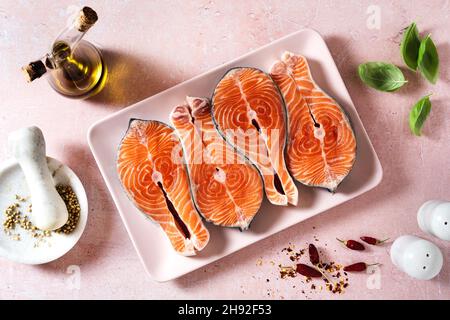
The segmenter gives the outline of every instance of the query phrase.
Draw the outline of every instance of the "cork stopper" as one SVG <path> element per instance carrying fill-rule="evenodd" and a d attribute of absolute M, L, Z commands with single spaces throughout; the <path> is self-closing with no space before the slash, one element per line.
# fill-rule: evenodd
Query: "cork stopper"
<path fill-rule="evenodd" d="M 86 6 L 84 7 L 83 7 L 78 16 L 76 19 L 75 23 L 77 28 L 80 32 L 84 32 L 88 31 L 89 28 L 93 26 L 98 19 L 97 13 L 91 8 Z"/>
<path fill-rule="evenodd" d="M 22 68 L 22 70 L 27 80 L 27 82 L 31 82 L 36 79 L 40 77 L 44 74 L 45 74 L 47 70 L 43 62 L 39 60 L 38 61 L 32 62 Z"/>

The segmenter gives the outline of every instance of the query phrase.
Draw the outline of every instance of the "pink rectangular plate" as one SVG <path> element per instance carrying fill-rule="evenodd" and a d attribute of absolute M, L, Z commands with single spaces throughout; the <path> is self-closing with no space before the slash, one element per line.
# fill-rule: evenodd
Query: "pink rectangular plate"
<path fill-rule="evenodd" d="M 90 129 L 88 135 L 89 144 L 102 174 L 134 245 L 148 273 L 157 281 L 166 281 L 179 277 L 280 231 L 362 194 L 373 188 L 381 181 L 382 175 L 381 165 L 368 137 L 332 57 L 323 39 L 316 31 L 305 29 L 285 37 L 237 59 L 135 104 L 96 123 Z M 130 118 L 153 119 L 168 123 L 168 116 L 174 106 L 183 102 L 186 95 L 210 97 L 217 83 L 228 69 L 238 66 L 256 67 L 268 72 L 271 65 L 286 50 L 301 54 L 308 58 L 313 76 L 318 84 L 341 104 L 348 113 L 353 124 L 357 139 L 357 160 L 351 173 L 340 186 L 337 193 L 333 195 L 325 190 L 299 186 L 300 198 L 298 207 L 275 207 L 264 201 L 260 211 L 252 223 L 250 230 L 243 232 L 234 229 L 217 227 L 207 224 L 211 234 L 210 242 L 203 252 L 194 257 L 186 257 L 176 254 L 165 235 L 158 226 L 145 217 L 130 201 L 122 189 L 116 170 L 116 152 L 120 141 L 127 129 Z"/>

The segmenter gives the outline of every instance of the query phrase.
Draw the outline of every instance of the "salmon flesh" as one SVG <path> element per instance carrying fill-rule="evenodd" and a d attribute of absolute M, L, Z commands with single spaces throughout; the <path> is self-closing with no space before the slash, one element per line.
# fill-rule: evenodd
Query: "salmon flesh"
<path fill-rule="evenodd" d="M 209 233 L 197 211 L 191 197 L 188 177 L 184 163 L 182 146 L 174 130 L 167 125 L 158 121 L 133 119 L 119 147 L 117 163 L 117 169 L 121 183 L 128 196 L 139 209 L 159 225 L 166 234 L 176 252 L 185 255 L 193 255 L 204 248 L 209 240 Z"/>
<path fill-rule="evenodd" d="M 187 97 L 187 103 L 176 107 L 172 112 L 170 118 L 182 143 L 187 164 L 193 198 L 198 210 L 206 220 L 220 226 L 231 227 L 237 227 L 243 230 L 247 229 L 260 207 L 263 197 L 263 185 L 258 170 L 242 156 L 236 153 L 232 147 L 227 144 L 217 131 L 212 120 L 210 103 L 208 99 Z"/>
<path fill-rule="evenodd" d="M 212 101 L 213 106 L 212 112 L 216 127 L 223 137 L 239 152 L 247 157 L 257 167 L 263 178 L 266 196 L 271 203 L 278 205 L 297 204 L 298 200 L 298 191 L 286 167 L 284 156 L 284 151 L 287 137 L 286 118 L 286 112 L 282 97 L 277 87 L 269 75 L 255 68 L 234 68 L 227 72 L 217 85 L 215 89 Z"/>
<path fill-rule="evenodd" d="M 356 158 L 356 139 L 349 120 L 344 111 L 337 102 L 320 89 L 313 79 L 306 59 L 302 56 L 286 52 L 279 61 L 274 64 L 271 70 L 271 76 L 282 92 L 288 113 L 289 130 L 290 134 L 288 140 L 286 157 L 288 169 L 294 178 L 305 185 L 322 187 L 334 192 L 338 186 L 351 170 Z"/>

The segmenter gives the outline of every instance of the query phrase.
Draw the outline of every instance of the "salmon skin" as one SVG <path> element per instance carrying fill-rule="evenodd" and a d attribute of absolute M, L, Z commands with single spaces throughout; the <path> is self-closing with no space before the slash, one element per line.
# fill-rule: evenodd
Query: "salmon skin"
<path fill-rule="evenodd" d="M 256 165 L 263 178 L 266 196 L 271 203 L 278 205 L 297 204 L 298 200 L 298 191 L 286 167 L 284 153 L 287 135 L 286 120 L 286 112 L 282 96 L 270 76 L 260 70 L 253 68 L 235 68 L 228 71 L 216 86 L 212 100 L 212 106 L 213 119 L 218 130 L 227 142 Z"/>
<path fill-rule="evenodd" d="M 251 164 L 242 156 L 236 153 L 224 140 L 217 131 L 212 120 L 210 103 L 208 99 L 187 97 L 187 104 L 177 106 L 172 112 L 170 118 L 182 143 L 190 179 L 193 199 L 198 210 L 206 220 L 220 226 L 231 227 L 237 227 L 243 230 L 247 229 L 250 223 L 259 210 L 263 197 L 263 186 L 261 178 L 255 166 Z"/>
<path fill-rule="evenodd" d="M 181 144 L 173 129 L 160 121 L 131 119 L 128 129 L 119 147 L 117 163 L 117 169 L 121 183 L 128 196 L 136 206 L 152 220 L 158 223 L 169 239 L 173 247 L 178 253 L 189 256 L 203 249 L 209 241 L 209 232 L 205 227 L 191 199 L 188 177 L 184 163 Z"/>
<path fill-rule="evenodd" d="M 288 112 L 290 136 L 288 140 L 287 151 L 287 166 L 294 178 L 305 185 L 322 187 L 334 192 L 338 186 L 351 170 L 356 158 L 356 139 L 350 122 L 344 111 L 337 102 L 320 89 L 313 79 L 306 59 L 302 56 L 293 54 L 285 51 L 280 61 L 275 62 L 271 69 L 271 75 L 283 94 Z"/>

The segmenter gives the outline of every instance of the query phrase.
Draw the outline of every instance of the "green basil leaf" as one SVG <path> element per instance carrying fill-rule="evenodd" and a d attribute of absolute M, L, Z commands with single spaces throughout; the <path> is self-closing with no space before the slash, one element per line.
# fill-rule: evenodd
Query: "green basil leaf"
<path fill-rule="evenodd" d="M 429 99 L 430 95 L 428 95 L 419 100 L 413 107 L 410 113 L 409 118 L 409 122 L 410 128 L 413 134 L 417 136 L 421 136 L 421 130 L 431 110 L 431 103 Z"/>
<path fill-rule="evenodd" d="M 395 65 L 383 62 L 370 62 L 359 65 L 358 70 L 359 76 L 364 83 L 369 86 L 375 89 L 386 92 L 392 92 L 397 90 L 401 87 L 407 82 L 401 70 Z"/>
<path fill-rule="evenodd" d="M 429 34 L 425 39 L 422 40 L 419 50 L 418 61 L 418 67 L 422 74 L 427 80 L 433 84 L 435 84 L 438 78 L 439 70 L 439 59 L 437 49 Z"/>
<path fill-rule="evenodd" d="M 415 22 L 413 22 L 405 31 L 403 35 L 403 40 L 402 40 L 400 49 L 403 60 L 408 67 L 413 70 L 417 70 L 418 64 L 419 49 L 421 42 L 419 36 L 418 30 Z"/>

